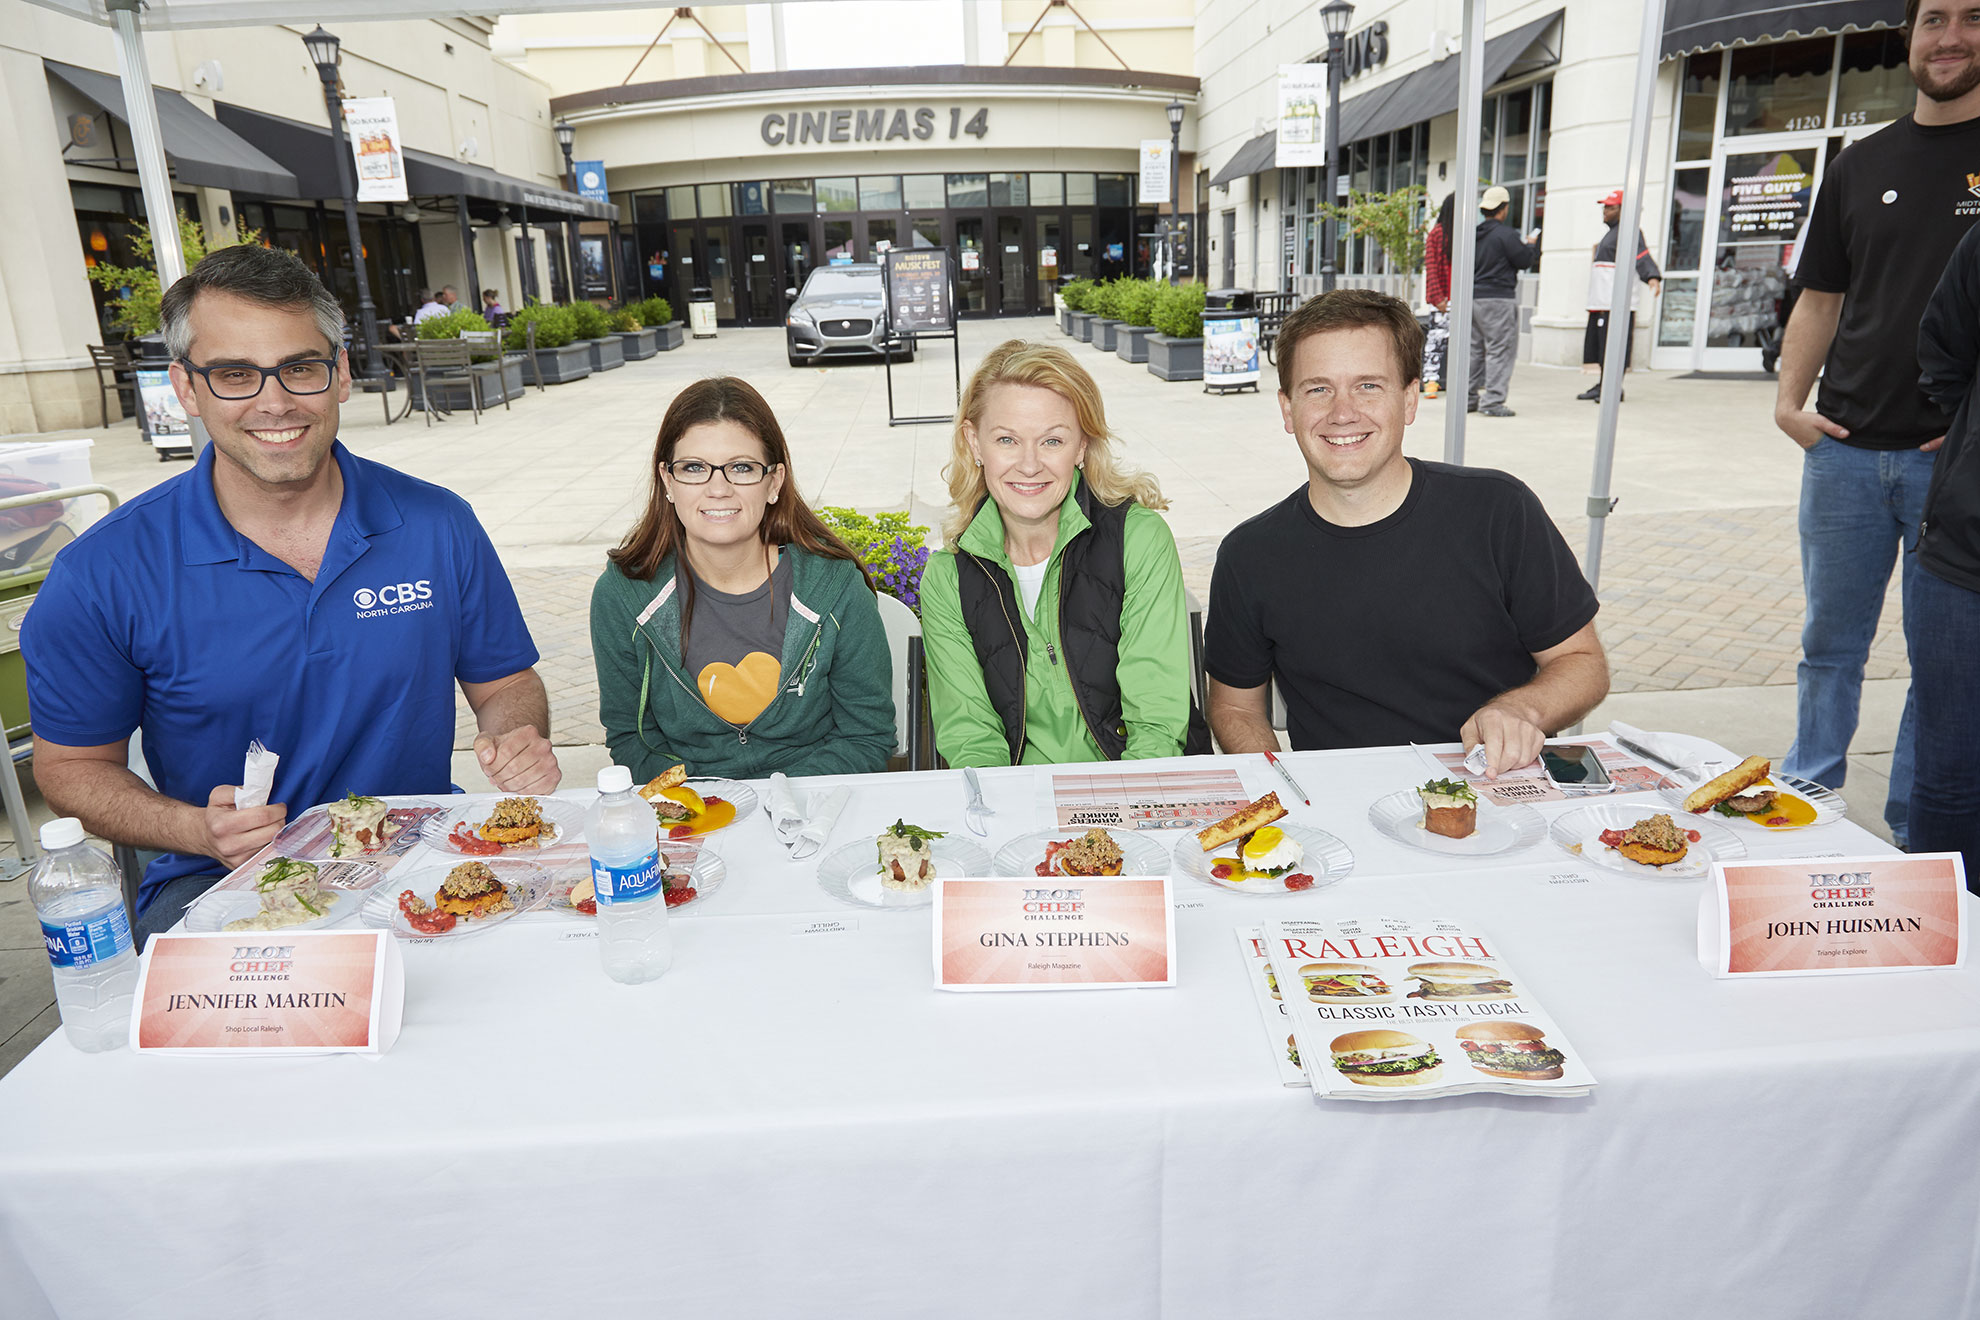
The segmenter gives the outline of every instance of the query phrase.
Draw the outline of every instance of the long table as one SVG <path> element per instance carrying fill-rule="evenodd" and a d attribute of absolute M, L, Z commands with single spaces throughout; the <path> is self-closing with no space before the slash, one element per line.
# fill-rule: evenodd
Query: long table
<path fill-rule="evenodd" d="M 404 1034 L 382 1058 L 190 1059 L 78 1054 L 58 1032 L 0 1083 L 0 1312 L 10 1317 L 695 1316 L 1207 1317 L 1287 1315 L 1601 1317 L 1970 1316 L 1980 1312 L 1980 970 L 1724 983 L 1703 972 L 1693 950 L 1700 884 L 1634 880 L 1595 868 L 1548 843 L 1486 862 L 1440 859 L 1396 845 L 1368 822 L 1371 800 L 1429 777 L 1418 753 L 1401 748 L 1284 757 L 1315 800 L 1292 814 L 1347 841 L 1357 869 L 1335 888 L 1258 899 L 1177 881 L 1179 983 L 1173 990 L 956 996 L 931 989 L 929 914 L 841 907 L 775 843 L 762 811 L 710 840 L 730 868 L 725 886 L 678 917 L 676 967 L 659 982 L 627 988 L 604 977 L 590 932 L 567 916 L 533 913 L 471 940 L 408 947 Z M 1572 1039 L 1600 1083 L 1581 1101 L 1476 1097 L 1382 1105 L 1323 1103 L 1278 1083 L 1231 931 L 1265 916 L 1446 915 L 1482 926 Z M 962 830 L 964 793 L 956 772 L 858 777 L 827 851 L 895 820 Z M 988 843 L 1047 825 L 1042 767 L 979 772 L 995 818 Z M 1748 841 L 1754 856 L 1887 851 L 1860 828 L 1844 822 Z M 1223 757 L 1254 795 L 1285 787 L 1260 757 Z M 843 934 L 800 934 L 821 914 L 846 920 Z"/>

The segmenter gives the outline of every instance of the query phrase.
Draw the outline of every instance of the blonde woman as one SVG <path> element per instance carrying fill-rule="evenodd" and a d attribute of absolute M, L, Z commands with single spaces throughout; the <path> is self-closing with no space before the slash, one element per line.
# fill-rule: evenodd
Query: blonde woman
<path fill-rule="evenodd" d="M 930 557 L 921 586 L 922 619 L 937 747 L 952 767 L 1164 757 L 1210 751 L 1208 733 L 1191 700 L 1185 595 L 1175 541 L 1158 510 L 1167 506 L 1153 477 L 1119 467 L 1097 386 L 1061 348 L 1013 340 L 994 349 L 974 373 L 960 401 L 947 480 L 954 505 L 942 552 Z"/>

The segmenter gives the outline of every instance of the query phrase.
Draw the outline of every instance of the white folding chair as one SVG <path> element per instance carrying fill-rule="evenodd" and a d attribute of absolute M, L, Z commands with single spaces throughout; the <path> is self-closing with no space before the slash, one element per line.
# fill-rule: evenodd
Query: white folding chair
<path fill-rule="evenodd" d="M 897 732 L 896 754 L 906 756 L 909 770 L 923 769 L 920 713 L 924 671 L 920 622 L 912 609 L 894 597 L 881 592 L 878 602 L 893 661 L 893 693 L 896 710 Z"/>

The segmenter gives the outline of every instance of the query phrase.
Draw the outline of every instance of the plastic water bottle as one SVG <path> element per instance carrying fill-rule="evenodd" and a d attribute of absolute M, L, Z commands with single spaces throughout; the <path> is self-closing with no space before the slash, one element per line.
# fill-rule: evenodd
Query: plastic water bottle
<path fill-rule="evenodd" d="M 118 875 L 112 859 L 88 843 L 80 820 L 61 818 L 43 825 L 38 836 L 45 855 L 30 879 L 29 893 L 45 936 L 62 1024 L 73 1046 L 90 1053 L 125 1046 L 139 969 Z"/>
<path fill-rule="evenodd" d="M 673 946 L 668 910 L 664 898 L 657 823 L 653 808 L 633 791 L 630 770 L 616 765 L 603 768 L 596 777 L 599 796 L 587 813 L 586 828 L 596 900 L 601 962 L 607 974 L 623 984 L 638 984 L 659 978 L 672 966 Z"/>

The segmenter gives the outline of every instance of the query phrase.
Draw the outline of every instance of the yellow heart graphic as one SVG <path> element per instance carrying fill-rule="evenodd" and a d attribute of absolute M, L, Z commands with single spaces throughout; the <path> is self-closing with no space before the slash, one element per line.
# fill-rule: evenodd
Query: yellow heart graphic
<path fill-rule="evenodd" d="M 697 677 L 697 683 L 705 702 L 716 715 L 734 724 L 745 724 L 756 717 L 773 699 L 780 677 L 779 659 L 758 650 L 747 654 L 738 666 L 717 662 L 705 666 Z"/>

